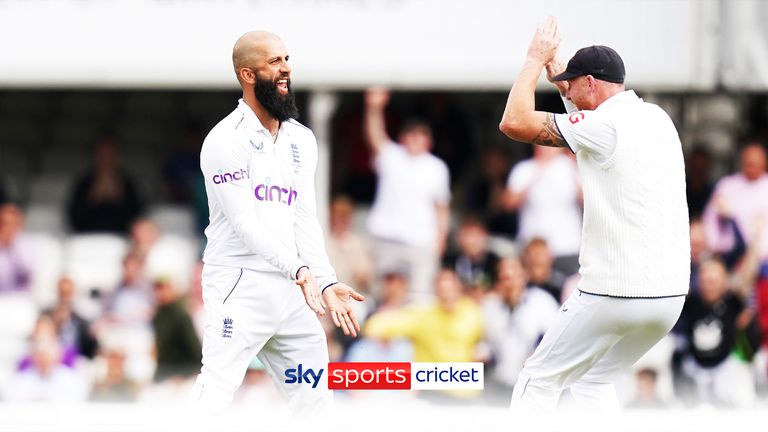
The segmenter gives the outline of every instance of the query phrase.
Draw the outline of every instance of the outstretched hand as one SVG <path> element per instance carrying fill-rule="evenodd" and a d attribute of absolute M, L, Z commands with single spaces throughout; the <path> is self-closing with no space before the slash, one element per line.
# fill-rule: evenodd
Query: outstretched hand
<path fill-rule="evenodd" d="M 534 60 L 541 63 L 541 65 L 545 65 L 551 62 L 555 57 L 560 41 L 560 35 L 557 20 L 550 16 L 545 23 L 539 25 L 529 47 L 527 56 L 529 60 Z"/>
<path fill-rule="evenodd" d="M 307 304 L 313 311 L 321 316 L 325 314 L 325 304 L 320 293 L 316 279 L 306 267 L 304 267 L 299 271 L 296 283 L 301 288 Z"/>
<path fill-rule="evenodd" d="M 343 283 L 337 283 L 325 289 L 322 296 L 329 310 L 332 319 L 335 325 L 341 328 L 345 335 L 349 335 L 356 337 L 360 330 L 360 326 L 352 308 L 352 300 L 359 301 L 364 301 L 364 296 L 358 293 L 354 289 Z"/>

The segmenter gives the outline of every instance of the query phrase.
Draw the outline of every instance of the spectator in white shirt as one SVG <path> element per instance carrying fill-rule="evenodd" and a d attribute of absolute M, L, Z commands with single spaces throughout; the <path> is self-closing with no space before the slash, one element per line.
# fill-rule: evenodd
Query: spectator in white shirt
<path fill-rule="evenodd" d="M 366 137 L 374 155 L 374 165 L 378 178 L 376 194 L 368 223 L 369 230 L 374 239 L 378 277 L 394 269 L 406 268 L 409 279 L 411 301 L 429 303 L 433 297 L 432 283 L 437 270 L 438 260 L 444 251 L 449 223 L 449 207 L 450 195 L 449 172 L 445 163 L 429 152 L 433 144 L 431 128 L 425 123 L 414 121 L 407 123 L 400 132 L 397 143 L 392 140 L 386 131 L 385 111 L 390 95 L 385 89 L 372 89 L 367 92 L 365 121 Z"/>
<path fill-rule="evenodd" d="M 505 206 L 510 210 L 517 210 L 519 214 L 518 241 L 524 245 L 537 236 L 545 239 L 556 259 L 555 267 L 567 275 L 577 273 L 579 267 L 578 262 L 582 225 L 581 192 L 577 168 L 573 159 L 564 153 L 564 149 L 539 146 L 533 146 L 533 158 L 521 161 L 514 166 L 508 178 Z"/>
<path fill-rule="evenodd" d="M 533 351 L 544 333 L 555 319 L 560 306 L 546 291 L 534 286 L 526 287 L 527 282 L 525 273 L 519 259 L 511 257 L 500 260 L 498 268 L 498 280 L 493 291 L 486 296 L 482 304 L 484 320 L 485 335 L 494 363 L 491 372 L 487 391 L 491 400 L 502 400 L 507 404 L 512 394 L 512 390 L 525 360 Z"/>

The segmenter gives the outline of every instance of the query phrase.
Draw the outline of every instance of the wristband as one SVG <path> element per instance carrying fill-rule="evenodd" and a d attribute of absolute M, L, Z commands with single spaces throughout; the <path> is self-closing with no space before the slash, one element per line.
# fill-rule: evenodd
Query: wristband
<path fill-rule="evenodd" d="M 299 278 L 298 274 L 302 268 L 306 268 L 309 272 L 310 268 L 306 265 L 302 265 L 296 270 L 295 279 L 296 280 L 300 279 Z"/>
<path fill-rule="evenodd" d="M 336 282 L 334 282 L 328 285 L 321 290 L 321 295 L 323 294 L 326 289 L 330 287 L 339 283 L 338 281 Z"/>

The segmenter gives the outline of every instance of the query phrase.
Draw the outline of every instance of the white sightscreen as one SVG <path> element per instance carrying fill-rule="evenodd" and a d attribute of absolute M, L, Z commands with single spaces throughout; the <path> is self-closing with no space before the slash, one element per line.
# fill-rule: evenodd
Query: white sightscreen
<path fill-rule="evenodd" d="M 238 36 L 249 29 L 270 29 L 283 37 L 293 57 L 294 83 L 301 88 L 353 89 L 380 82 L 404 88 L 507 89 L 517 73 L 536 25 L 552 13 L 560 19 L 563 34 L 562 55 L 567 59 L 581 46 L 606 43 L 619 51 L 627 65 L 629 83 L 635 87 L 677 89 L 709 89 L 715 85 L 717 0 L 580 0 L 558 1 L 534 0 L 249 0 L 175 0 L 77 0 L 0 0 L 0 86 L 87 87 L 235 87 L 230 61 L 231 47 Z"/>

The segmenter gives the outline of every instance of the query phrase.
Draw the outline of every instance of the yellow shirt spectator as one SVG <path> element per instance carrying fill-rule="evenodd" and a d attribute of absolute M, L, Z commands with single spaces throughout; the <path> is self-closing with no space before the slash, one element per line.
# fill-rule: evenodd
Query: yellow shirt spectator
<path fill-rule="evenodd" d="M 365 332 L 368 337 L 387 339 L 402 337 L 409 339 L 414 346 L 414 360 L 418 362 L 465 362 L 474 361 L 476 346 L 482 337 L 483 325 L 481 310 L 474 301 L 462 295 L 460 283 L 454 272 L 445 269 L 437 276 L 436 287 L 437 304 L 429 306 L 410 306 L 402 309 L 385 311 L 374 314 L 366 323 Z"/>

